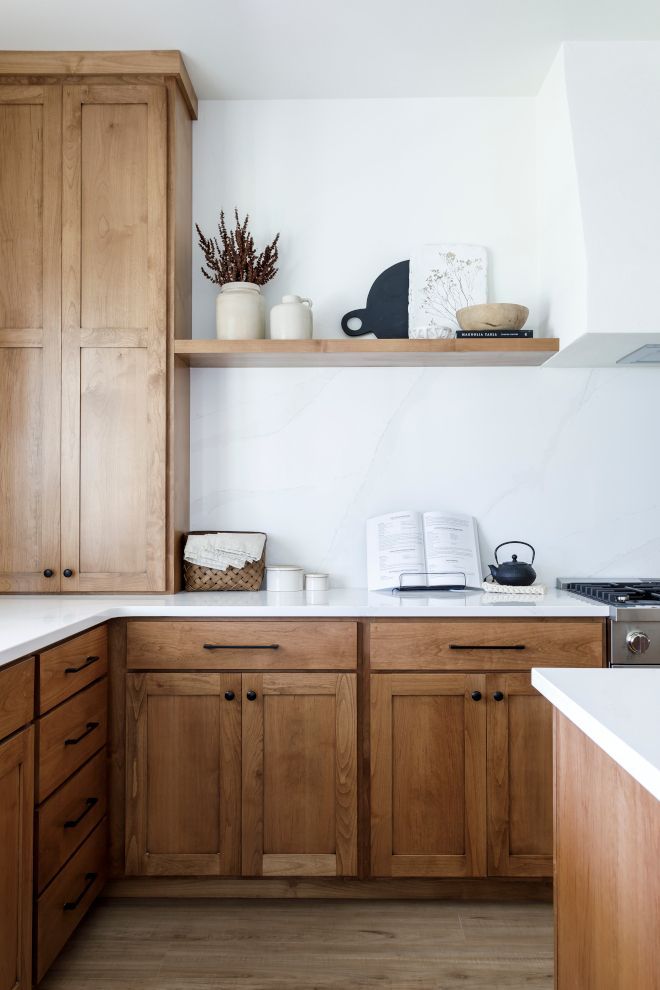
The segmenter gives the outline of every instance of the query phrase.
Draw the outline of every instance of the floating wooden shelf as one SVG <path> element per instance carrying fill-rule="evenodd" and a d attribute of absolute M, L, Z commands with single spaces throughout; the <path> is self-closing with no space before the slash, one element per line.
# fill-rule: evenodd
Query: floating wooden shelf
<path fill-rule="evenodd" d="M 394 367 L 453 366 L 476 367 L 505 366 L 540 366 L 559 350 L 558 338 L 532 338 L 528 339 L 392 340 L 363 339 L 339 339 L 286 341 L 276 340 L 251 340 L 247 341 L 196 339 L 180 339 L 175 342 L 175 354 L 191 367 L 237 368 L 280 367 Z"/>

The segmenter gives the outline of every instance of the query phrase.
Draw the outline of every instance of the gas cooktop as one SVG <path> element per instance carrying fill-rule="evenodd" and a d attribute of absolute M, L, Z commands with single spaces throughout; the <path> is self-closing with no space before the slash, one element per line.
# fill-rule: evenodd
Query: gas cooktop
<path fill-rule="evenodd" d="M 558 579 L 557 584 L 562 590 L 569 591 L 586 598 L 614 606 L 631 608 L 638 607 L 660 607 L 660 580 L 600 581 L 573 579 Z"/>

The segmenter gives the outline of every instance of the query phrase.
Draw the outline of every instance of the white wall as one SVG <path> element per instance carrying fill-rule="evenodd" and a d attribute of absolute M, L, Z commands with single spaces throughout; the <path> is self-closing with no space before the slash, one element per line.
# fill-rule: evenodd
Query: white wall
<path fill-rule="evenodd" d="M 559 574 L 660 574 L 660 467 L 649 441 L 657 414 L 658 376 L 654 370 L 442 369 L 194 370 L 192 374 L 191 482 L 192 528 L 263 529 L 269 533 L 269 559 L 330 570 L 335 585 L 364 585 L 364 521 L 367 516 L 400 507 L 461 509 L 479 517 L 485 563 L 498 542 L 515 536 L 537 545 L 539 575 L 549 583 Z M 408 256 L 413 245 L 430 240 L 464 240 L 487 244 L 492 256 L 491 298 L 530 304 L 532 326 L 540 327 L 545 307 L 539 290 L 535 187 L 535 126 L 533 102 L 521 100 L 203 102 L 195 130 L 194 215 L 203 227 L 211 225 L 220 206 L 251 211 L 258 239 L 282 230 L 282 265 L 269 297 L 293 290 L 315 298 L 318 336 L 340 336 L 339 317 L 361 303 L 375 275 L 387 265 Z M 214 288 L 196 274 L 194 282 L 194 335 L 212 337 Z"/>

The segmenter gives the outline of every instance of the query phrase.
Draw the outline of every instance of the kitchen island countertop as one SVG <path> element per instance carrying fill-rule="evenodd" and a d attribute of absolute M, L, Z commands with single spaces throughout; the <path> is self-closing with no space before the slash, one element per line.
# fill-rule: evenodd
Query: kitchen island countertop
<path fill-rule="evenodd" d="M 478 592 L 394 595 L 388 592 L 370 592 L 364 589 L 335 589 L 327 592 L 307 593 L 238 592 L 182 593 L 168 595 L 80 595 L 0 596 L 0 666 L 30 654 L 106 620 L 119 617 L 290 618 L 345 618 L 438 617 L 493 618 L 608 617 L 609 606 L 587 600 L 566 592 L 551 590 L 542 595 L 514 601 L 508 596 Z"/>
<path fill-rule="evenodd" d="M 532 671 L 532 684 L 542 694 L 565 716 L 648 791 L 660 801 L 660 668 L 577 669 L 537 668 Z"/>

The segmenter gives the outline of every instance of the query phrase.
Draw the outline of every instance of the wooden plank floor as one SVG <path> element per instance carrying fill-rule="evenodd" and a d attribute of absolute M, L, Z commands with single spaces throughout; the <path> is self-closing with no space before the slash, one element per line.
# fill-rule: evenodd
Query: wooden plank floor
<path fill-rule="evenodd" d="M 256 990 L 362 990 L 368 988 L 410 990 L 551 990 L 553 978 L 552 906 L 544 904 L 511 904 L 404 901 L 351 901 L 111 900 L 98 902 L 40 986 L 40 990 Z"/>

